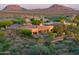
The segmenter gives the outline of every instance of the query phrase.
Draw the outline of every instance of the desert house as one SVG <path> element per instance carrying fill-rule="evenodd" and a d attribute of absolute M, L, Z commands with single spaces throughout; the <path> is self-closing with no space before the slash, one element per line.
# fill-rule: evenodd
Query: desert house
<path fill-rule="evenodd" d="M 50 32 L 52 31 L 54 26 L 50 26 L 40 25 L 41 26 L 37 25 L 30 25 L 26 26 L 23 26 L 19 28 L 22 29 L 27 29 L 31 30 L 32 34 L 37 34 L 41 33 Z"/>

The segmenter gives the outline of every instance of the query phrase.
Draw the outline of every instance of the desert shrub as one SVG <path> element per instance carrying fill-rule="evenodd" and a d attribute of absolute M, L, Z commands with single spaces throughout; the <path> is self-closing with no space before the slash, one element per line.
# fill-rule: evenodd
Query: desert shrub
<path fill-rule="evenodd" d="M 40 46 L 36 45 L 38 46 L 31 46 L 28 52 L 27 53 L 27 54 L 34 55 L 46 55 L 50 54 L 49 48 L 46 46 Z"/>
<path fill-rule="evenodd" d="M 1 37 L 5 36 L 5 32 L 4 31 L 0 31 L 0 37 Z"/>
<path fill-rule="evenodd" d="M 72 48 L 69 50 L 70 53 L 78 55 L 79 53 L 79 48 L 74 48 L 76 47 Z"/>
<path fill-rule="evenodd" d="M 8 38 L 0 37 L 0 52 L 4 52 L 8 51 L 11 46 L 12 46 L 13 42 L 12 41 L 7 39 Z"/>
<path fill-rule="evenodd" d="M 44 44 L 45 40 L 41 38 L 37 38 L 39 39 L 36 39 L 36 43 L 39 44 Z"/>
<path fill-rule="evenodd" d="M 10 51 L 11 54 L 15 55 L 19 55 L 21 52 L 21 48 L 19 47 L 14 47 L 16 48 L 11 48 Z"/>
<path fill-rule="evenodd" d="M 21 31 L 21 35 L 22 34 L 25 36 L 32 36 L 32 32 L 30 30 L 26 29 L 22 29 Z"/>
<path fill-rule="evenodd" d="M 49 50 L 50 50 L 50 54 L 54 55 L 55 53 L 56 55 L 57 50 L 56 49 L 56 45 L 54 44 L 52 44 L 48 46 Z"/>

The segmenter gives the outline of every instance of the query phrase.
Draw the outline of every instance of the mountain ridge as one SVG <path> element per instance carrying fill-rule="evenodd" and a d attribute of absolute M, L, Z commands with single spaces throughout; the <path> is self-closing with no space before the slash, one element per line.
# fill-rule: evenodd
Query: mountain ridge
<path fill-rule="evenodd" d="M 61 5 L 57 4 L 55 4 L 47 8 L 39 9 L 31 9 L 33 10 L 29 9 L 26 9 L 18 5 L 16 5 L 12 7 L 10 7 L 6 6 L 3 10 L 7 11 L 6 7 L 7 8 L 14 8 L 16 10 L 17 9 L 18 12 L 18 8 L 19 9 L 21 9 L 19 11 L 23 11 L 21 12 L 25 11 L 27 14 L 28 12 L 31 13 L 41 14 L 48 15 L 69 15 L 70 13 L 70 15 L 79 13 L 79 11 L 72 9 L 72 8 Z M 10 10 L 12 9 L 8 10 L 8 11 L 12 11 L 14 9 Z M 15 7 L 15 6 L 19 6 L 16 8 Z M 8 5 L 11 6 L 13 5 Z"/>
<path fill-rule="evenodd" d="M 26 9 L 18 5 L 8 5 L 2 10 L 7 11 L 25 11 Z"/>

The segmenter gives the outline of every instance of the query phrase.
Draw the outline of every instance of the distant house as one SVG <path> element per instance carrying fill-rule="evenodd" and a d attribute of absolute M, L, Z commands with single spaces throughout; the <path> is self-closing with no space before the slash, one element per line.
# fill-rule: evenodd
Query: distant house
<path fill-rule="evenodd" d="M 52 21 L 55 22 L 60 22 L 62 18 L 63 19 L 66 21 L 67 20 L 68 22 L 70 18 L 71 21 L 71 16 L 54 16 L 56 17 L 52 17 Z"/>
<path fill-rule="evenodd" d="M 77 24 L 77 23 L 65 22 L 64 20 L 64 24 L 67 25 L 71 25 L 76 26 Z"/>
<path fill-rule="evenodd" d="M 24 18 L 26 22 L 31 22 L 33 20 L 40 20 L 42 19 L 36 16 L 28 16 L 24 17 Z"/>
<path fill-rule="evenodd" d="M 59 22 L 60 21 L 60 17 L 52 17 L 52 21 L 55 22 Z"/>
<path fill-rule="evenodd" d="M 31 21 L 30 18 L 25 18 L 25 21 L 26 23 Z"/>
<path fill-rule="evenodd" d="M 16 18 L 1 18 L 0 16 L 0 21 L 11 20 L 16 20 Z"/>
<path fill-rule="evenodd" d="M 46 22 L 50 20 L 47 18 L 43 18 L 40 20 L 44 20 L 42 21 Z"/>
<path fill-rule="evenodd" d="M 47 23 L 44 23 L 44 25 L 49 25 L 56 26 L 60 26 L 64 25 L 60 22 L 51 22 Z"/>

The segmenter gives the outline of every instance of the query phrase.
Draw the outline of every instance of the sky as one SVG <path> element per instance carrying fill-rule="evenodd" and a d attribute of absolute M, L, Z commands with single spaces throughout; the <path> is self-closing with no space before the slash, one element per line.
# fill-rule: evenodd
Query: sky
<path fill-rule="evenodd" d="M 50 7 L 51 6 L 55 4 L 20 4 L 20 6 L 25 8 L 28 9 L 41 9 Z M 79 10 L 79 4 L 62 4 L 65 6 L 70 7 L 76 10 Z M 0 4 L 0 10 L 1 10 L 7 6 L 6 4 Z"/>

